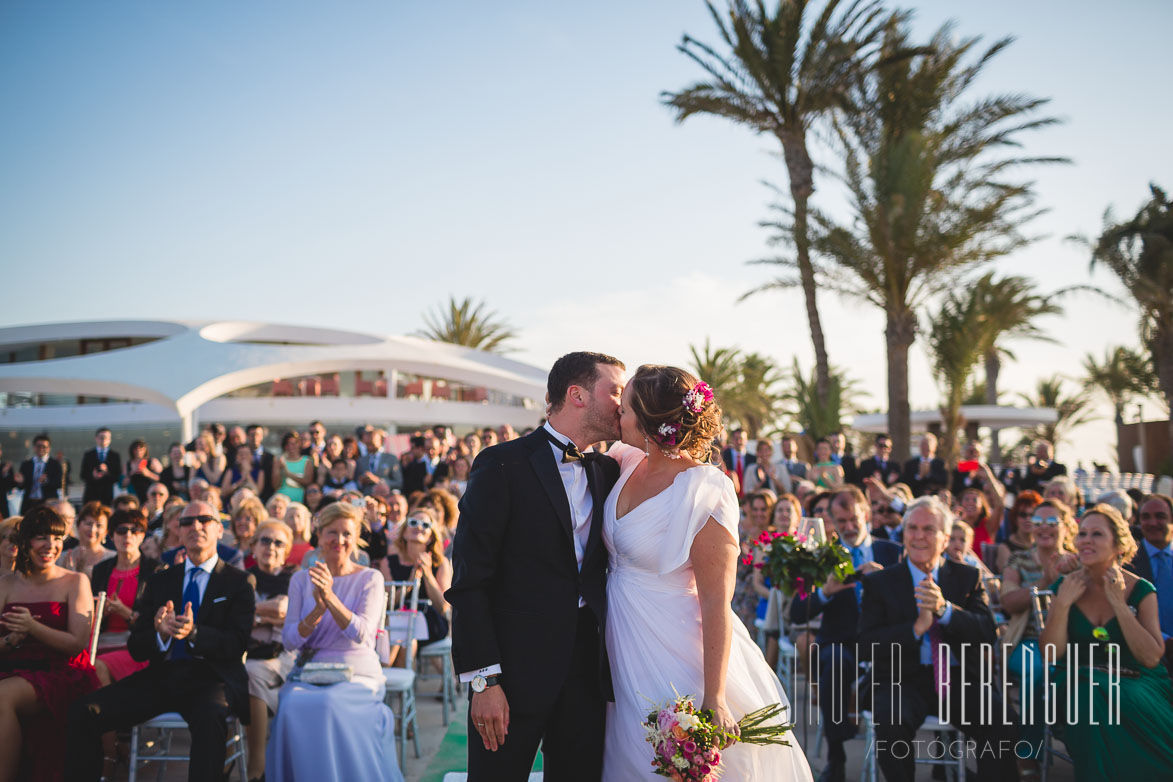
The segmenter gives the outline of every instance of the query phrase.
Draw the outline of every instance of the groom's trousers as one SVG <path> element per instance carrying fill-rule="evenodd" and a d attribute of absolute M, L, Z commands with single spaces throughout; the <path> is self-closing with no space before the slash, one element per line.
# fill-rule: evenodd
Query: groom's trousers
<path fill-rule="evenodd" d="M 536 713 L 522 713 L 510 707 L 508 734 L 496 752 L 487 751 L 469 716 L 468 740 L 469 782 L 526 782 L 530 773 L 540 744 L 542 750 L 544 779 L 548 782 L 601 782 L 605 709 L 606 703 L 599 687 L 599 629 L 594 613 L 586 606 L 578 609 L 576 637 L 569 673 L 557 698 L 550 709 Z M 524 686 L 525 671 L 503 671 L 511 686 Z"/>

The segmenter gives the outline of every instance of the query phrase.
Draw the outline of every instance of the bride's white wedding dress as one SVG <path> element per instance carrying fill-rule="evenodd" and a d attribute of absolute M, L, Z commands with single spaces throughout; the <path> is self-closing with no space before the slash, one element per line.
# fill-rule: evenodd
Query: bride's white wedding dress
<path fill-rule="evenodd" d="M 680 473 L 671 486 L 616 519 L 616 500 L 630 476 L 646 455 L 639 449 L 616 444 L 608 453 L 621 463 L 621 475 L 605 504 L 603 538 L 609 553 L 607 640 L 616 701 L 608 704 L 603 779 L 609 782 L 663 779 L 652 772 L 652 748 L 641 725 L 654 703 L 662 703 L 674 697 L 673 686 L 680 695 L 694 695 L 698 708 L 704 699 L 703 657 L 701 619 L 695 579 L 689 556 L 694 538 L 711 516 L 737 540 L 739 509 L 732 482 L 714 466 L 697 466 Z M 729 607 L 729 622 L 733 629 L 725 696 L 734 719 L 772 703 L 788 703 L 785 693 L 760 650 Z M 787 782 L 812 779 L 809 765 L 793 734 L 789 736 L 791 747 L 735 745 L 722 753 L 723 782 Z M 794 717 L 789 710 L 783 714 L 788 722 Z"/>

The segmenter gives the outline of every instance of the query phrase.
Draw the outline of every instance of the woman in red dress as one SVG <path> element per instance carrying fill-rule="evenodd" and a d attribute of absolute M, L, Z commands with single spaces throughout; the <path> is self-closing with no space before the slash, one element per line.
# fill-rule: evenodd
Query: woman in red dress
<path fill-rule="evenodd" d="M 57 780 L 62 778 L 64 753 L 61 742 L 68 705 L 76 698 L 95 690 L 99 685 L 87 653 L 94 604 L 88 577 L 55 565 L 61 553 L 66 524 L 56 512 L 41 505 L 24 517 L 19 527 L 16 571 L 0 577 L 0 782 L 17 779 Z"/>

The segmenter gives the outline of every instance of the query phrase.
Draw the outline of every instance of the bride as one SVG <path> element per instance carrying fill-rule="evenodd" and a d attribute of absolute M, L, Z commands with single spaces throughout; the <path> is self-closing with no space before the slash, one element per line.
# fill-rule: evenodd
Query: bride
<path fill-rule="evenodd" d="M 621 442 L 607 452 L 620 462 L 621 474 L 605 505 L 603 535 L 610 559 L 606 637 L 616 699 L 607 712 L 603 780 L 653 780 L 652 750 L 641 724 L 653 706 L 681 695 L 694 695 L 700 708 L 712 709 L 717 723 L 733 733 L 742 716 L 768 704 L 788 702 L 782 687 L 731 607 L 737 558 L 739 509 L 733 485 L 720 470 L 707 464 L 710 445 L 721 426 L 720 410 L 707 386 L 688 373 L 674 367 L 645 365 L 639 368 L 624 389 L 620 410 Z M 809 765 L 792 734 L 789 747 L 735 744 L 722 753 L 722 779 L 727 782 L 811 780 Z"/>

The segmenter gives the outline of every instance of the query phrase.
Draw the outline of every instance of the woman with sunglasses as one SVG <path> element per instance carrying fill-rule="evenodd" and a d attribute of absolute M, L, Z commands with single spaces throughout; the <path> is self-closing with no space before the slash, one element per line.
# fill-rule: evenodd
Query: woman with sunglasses
<path fill-rule="evenodd" d="M 63 543 L 65 524 L 55 510 L 41 505 L 24 516 L 19 527 L 16 571 L 0 577 L 0 779 L 60 780 L 63 776 L 64 736 L 67 710 L 72 701 L 97 689 L 99 684 L 87 655 L 94 605 L 89 578 L 56 565 Z"/>
<path fill-rule="evenodd" d="M 17 544 L 19 531 L 18 529 L 21 517 L 13 516 L 0 521 L 0 576 L 13 572 L 15 568 L 16 557 L 18 552 Z"/>
<path fill-rule="evenodd" d="M 115 557 L 116 553 L 105 547 L 103 543 L 106 538 L 111 509 L 96 501 L 91 501 L 82 507 L 76 529 L 79 545 L 63 553 L 58 563 L 66 569 L 81 573 L 91 578 L 94 566 L 101 562 Z"/>
<path fill-rule="evenodd" d="M 106 686 L 147 667 L 148 663 L 135 661 L 126 648 L 130 627 L 137 616 L 133 608 L 145 590 L 147 579 L 161 567 L 161 562 L 142 555 L 140 549 L 146 534 L 146 514 L 140 509 L 119 510 L 112 515 L 110 524 L 117 555 L 99 563 L 93 567 L 92 590 L 95 595 L 103 591 L 107 593 L 99 642 L 100 652 L 94 667 L 99 681 Z M 110 732 L 103 736 L 104 776 L 109 777 L 113 772 L 117 756 L 116 733 Z"/>
<path fill-rule="evenodd" d="M 434 512 L 428 507 L 419 507 L 409 513 L 405 522 L 400 526 L 386 559 L 391 580 L 409 581 L 419 577 L 429 604 L 424 606 L 424 614 L 428 629 L 428 640 L 417 641 L 420 648 L 448 637 L 449 625 L 446 615 L 448 606 L 443 593 L 451 586 L 452 564 L 445 555 L 440 525 Z M 396 658 L 398 650 L 393 650 L 392 659 Z"/>
<path fill-rule="evenodd" d="M 1034 621 L 1031 593 L 1031 587 L 1046 589 L 1062 574 L 1071 572 L 1080 566 L 1074 547 L 1076 525 L 1071 509 L 1058 500 L 1045 500 L 1035 507 L 1030 517 L 1018 519 L 1019 530 L 1026 526 L 1034 542 L 1030 550 L 1013 552 L 1004 568 L 1000 604 L 1010 620 L 1002 643 L 1012 649 L 1006 663 L 1008 672 L 1035 684 L 1033 693 L 1024 692 L 1024 697 L 1035 697 L 1035 715 L 1041 714 L 1044 667 L 1039 645 L 1039 630 Z M 1042 720 L 1037 717 L 1027 722 L 1028 711 L 1023 710 L 1020 738 L 1038 748 L 1043 738 Z M 1024 779 L 1038 776 L 1040 771 L 1036 757 L 1019 757 L 1019 774 Z"/>
<path fill-rule="evenodd" d="M 362 510 L 348 502 L 334 502 L 322 509 L 315 522 L 322 559 L 307 570 L 299 570 L 292 576 L 282 638 L 284 648 L 304 652 L 302 659 L 347 666 L 350 675 L 333 684 L 315 685 L 297 681 L 297 669 L 281 690 L 266 754 L 266 778 L 281 780 L 351 779 L 402 782 L 395 754 L 393 715 L 383 701 L 386 683 L 375 646 L 376 634 L 388 605 L 383 578 L 377 570 L 356 565 L 351 556 L 361 544 Z"/>
<path fill-rule="evenodd" d="M 990 566 L 997 575 L 1003 573 L 1012 555 L 1016 553 L 1030 551 L 1034 544 L 1032 517 L 1038 505 L 1043 501 L 1043 496 L 1032 490 L 1026 490 L 1017 495 L 1008 517 L 1009 534 L 1005 540 L 998 544 L 995 562 Z"/>

